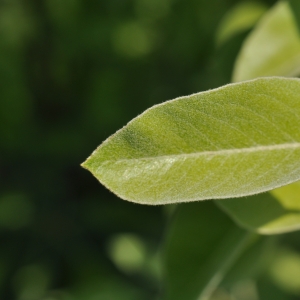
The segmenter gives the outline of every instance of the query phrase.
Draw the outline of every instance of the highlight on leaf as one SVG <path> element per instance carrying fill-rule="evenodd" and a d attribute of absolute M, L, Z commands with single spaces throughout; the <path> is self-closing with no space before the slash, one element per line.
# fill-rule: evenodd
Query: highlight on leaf
<path fill-rule="evenodd" d="M 300 119 L 300 79 L 269 77 L 227 85 L 220 88 L 175 99 L 150 108 L 101 144 L 83 164 L 98 180 L 113 192 L 123 199 L 144 204 L 163 204 L 212 199 L 221 199 L 251 195 L 270 190 L 300 180 L 300 133 L 299 129 Z"/>

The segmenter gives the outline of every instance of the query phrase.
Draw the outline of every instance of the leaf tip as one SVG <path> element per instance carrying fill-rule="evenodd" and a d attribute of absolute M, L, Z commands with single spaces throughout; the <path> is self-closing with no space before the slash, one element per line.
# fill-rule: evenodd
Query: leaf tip
<path fill-rule="evenodd" d="M 90 159 L 86 159 L 85 161 L 80 164 L 81 167 L 87 170 L 89 170 L 88 165 L 88 160 Z"/>

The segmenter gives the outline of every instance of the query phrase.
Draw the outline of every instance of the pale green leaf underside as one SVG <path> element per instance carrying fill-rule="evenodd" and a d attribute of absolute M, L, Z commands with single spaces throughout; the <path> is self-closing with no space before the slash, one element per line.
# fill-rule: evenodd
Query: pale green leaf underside
<path fill-rule="evenodd" d="M 300 72 L 300 39 L 295 19 L 287 2 L 279 1 L 269 12 L 265 14 L 256 27 L 246 40 L 238 57 L 235 66 L 233 74 L 233 81 L 236 82 L 247 80 L 258 77 L 267 76 L 297 76 Z"/>
<path fill-rule="evenodd" d="M 284 196 L 282 201 L 278 200 L 269 193 L 266 193 L 245 198 L 237 199 L 229 199 L 216 201 L 219 207 L 223 209 L 234 220 L 241 226 L 254 231 L 258 233 L 267 235 L 284 233 L 294 231 L 300 229 L 300 217 L 299 196 L 293 195 L 297 200 L 293 202 L 292 197 L 287 194 L 283 195 L 284 191 L 284 190 L 278 192 L 279 194 Z M 281 188 L 277 189 L 281 190 Z"/>
<path fill-rule="evenodd" d="M 267 234 L 267 235 L 284 233 L 293 231 L 300 230 L 300 182 L 294 182 L 294 183 L 275 189 L 266 194 L 262 194 L 240 199 L 238 198 L 215 201 L 227 214 L 241 226 L 261 234 Z"/>
<path fill-rule="evenodd" d="M 150 108 L 104 142 L 82 165 L 89 170 L 107 187 L 123 199 L 143 204 L 161 204 L 210 199 L 218 199 L 245 196 L 273 189 L 300 179 L 300 129 L 300 79 L 275 78 L 262 78 L 242 83 L 232 84 L 213 90 L 175 99 Z"/>
<path fill-rule="evenodd" d="M 294 211 L 298 210 L 300 214 L 300 182 L 296 182 L 292 184 L 291 184 L 275 189 L 271 191 L 270 192 L 285 209 L 290 210 L 294 210 Z"/>

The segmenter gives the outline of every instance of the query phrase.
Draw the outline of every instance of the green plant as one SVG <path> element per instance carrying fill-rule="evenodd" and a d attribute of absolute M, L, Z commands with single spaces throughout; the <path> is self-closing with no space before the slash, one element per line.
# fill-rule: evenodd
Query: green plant
<path fill-rule="evenodd" d="M 263 236 L 289 232 L 300 229 L 300 172 L 298 164 L 300 155 L 300 79 L 288 77 L 300 75 L 300 40 L 297 26 L 299 1 L 279 1 L 277 5 L 264 15 L 245 42 L 237 58 L 232 78 L 233 83 L 220 88 L 179 98 L 154 106 L 133 120 L 102 144 L 83 164 L 101 183 L 123 199 L 143 204 L 169 204 L 214 199 L 214 201 L 198 202 L 178 206 L 164 243 L 165 299 L 226 299 L 222 290 L 234 290 L 238 294 L 239 283 L 255 299 L 254 280 L 267 268 L 275 280 L 291 293 L 300 293 L 299 280 L 292 283 L 295 273 L 290 276 L 280 273 L 288 263 L 299 265 L 299 256 L 292 254 L 287 249 L 273 250 L 277 240 Z M 242 25 L 237 21 L 245 11 L 239 7 L 226 22 L 218 36 L 221 44 Z M 250 21 L 256 22 L 262 11 L 261 7 L 251 6 L 251 10 L 256 12 Z M 266 256 L 279 258 L 270 263 Z M 262 281 L 257 281 L 261 285 L 266 284 Z M 225 24 L 229 30 L 224 30 Z"/>

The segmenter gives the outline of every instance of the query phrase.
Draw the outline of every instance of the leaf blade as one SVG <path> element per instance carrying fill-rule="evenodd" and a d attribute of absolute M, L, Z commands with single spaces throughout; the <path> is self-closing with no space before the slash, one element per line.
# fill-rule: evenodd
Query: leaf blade
<path fill-rule="evenodd" d="M 149 204 L 161 204 L 208 199 L 220 199 L 254 194 L 272 189 L 300 179 L 300 168 L 296 168 L 300 155 L 300 135 L 298 128 L 300 121 L 300 103 L 297 98 L 300 93 L 300 81 L 297 79 L 275 78 L 263 78 L 241 83 L 228 85 L 217 89 L 171 100 L 149 109 L 129 123 L 122 129 L 103 143 L 82 165 L 89 170 L 106 186 L 122 198 L 134 202 Z"/>

